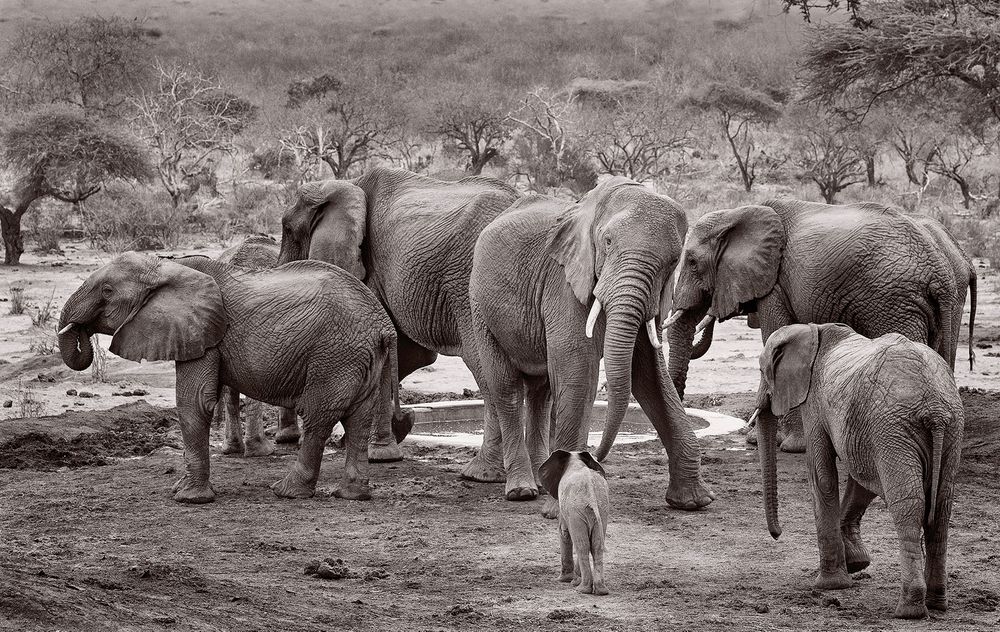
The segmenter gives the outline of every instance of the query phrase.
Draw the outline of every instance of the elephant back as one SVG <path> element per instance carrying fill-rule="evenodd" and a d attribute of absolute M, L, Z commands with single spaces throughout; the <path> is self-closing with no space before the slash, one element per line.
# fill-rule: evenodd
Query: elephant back
<path fill-rule="evenodd" d="M 268 235 L 250 235 L 243 242 L 229 248 L 219 255 L 218 261 L 249 270 L 260 270 L 272 268 L 276 265 L 279 251 L 279 245 L 277 241 Z"/>

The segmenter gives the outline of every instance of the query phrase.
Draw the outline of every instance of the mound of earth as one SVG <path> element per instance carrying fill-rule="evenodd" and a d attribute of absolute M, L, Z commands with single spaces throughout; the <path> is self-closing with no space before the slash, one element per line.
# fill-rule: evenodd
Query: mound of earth
<path fill-rule="evenodd" d="M 118 458 L 144 456 L 163 446 L 181 447 L 179 432 L 175 410 L 155 408 L 142 400 L 102 411 L 68 411 L 57 416 L 0 421 L 0 468 L 50 470 L 108 464 Z"/>

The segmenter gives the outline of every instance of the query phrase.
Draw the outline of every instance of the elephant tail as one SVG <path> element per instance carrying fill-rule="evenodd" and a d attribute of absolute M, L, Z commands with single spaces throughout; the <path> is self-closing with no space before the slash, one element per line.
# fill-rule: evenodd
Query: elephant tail
<path fill-rule="evenodd" d="M 935 516 L 942 463 L 942 458 L 945 428 L 945 425 L 938 420 L 934 420 L 931 429 L 931 434 L 932 438 L 930 503 L 928 514 L 927 525 L 934 525 L 935 521 Z"/>
<path fill-rule="evenodd" d="M 970 300 L 969 334 L 968 339 L 969 363 L 970 371 L 974 370 L 975 353 L 973 339 L 975 319 L 977 304 L 977 275 L 974 266 L 970 266 L 969 286 Z"/>

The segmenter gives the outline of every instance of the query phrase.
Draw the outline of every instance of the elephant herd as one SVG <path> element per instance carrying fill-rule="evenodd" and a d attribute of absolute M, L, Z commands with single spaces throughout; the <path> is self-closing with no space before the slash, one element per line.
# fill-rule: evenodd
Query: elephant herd
<path fill-rule="evenodd" d="M 279 496 L 308 497 L 314 493 L 323 449 L 336 421 L 344 422 L 347 459 L 338 497 L 369 499 L 367 463 L 400 460 L 400 443 L 413 425 L 398 403 L 398 381 L 442 355 L 461 356 L 479 385 L 485 402 L 483 446 L 460 475 L 474 481 L 504 482 L 508 500 L 534 500 L 545 487 L 539 469 L 552 452 L 585 450 L 602 357 L 607 379 L 607 418 L 596 458 L 604 460 L 634 395 L 669 454 L 668 505 L 690 511 L 710 504 L 716 496 L 701 479 L 699 447 L 682 405 L 689 362 L 708 351 L 715 323 L 743 314 L 768 344 L 762 362 L 759 410 L 762 465 L 768 486 L 773 484 L 774 437 L 778 416 L 785 416 L 782 450 L 807 452 L 817 504 L 817 523 L 834 525 L 820 533 L 822 579 L 830 588 L 867 561 L 858 530 L 861 516 L 875 493 L 887 498 L 875 480 L 916 470 L 921 497 L 935 498 L 946 526 L 962 416 L 950 392 L 966 292 L 971 289 L 970 347 L 976 300 L 975 272 L 969 259 L 939 223 L 869 203 L 835 206 L 785 200 L 708 213 L 691 227 L 678 203 L 626 178 L 612 177 L 575 202 L 521 193 L 501 181 L 479 176 L 446 183 L 398 169 L 375 168 L 355 179 L 305 183 L 283 217 L 280 247 L 269 239 L 251 239 L 215 260 L 197 256 L 165 259 L 128 252 L 94 273 L 66 303 L 60 321 L 59 346 L 66 365 L 81 371 L 92 362 L 91 335 L 112 334 L 111 351 L 127 359 L 175 360 L 186 473 L 174 489 L 177 502 L 209 502 L 215 497 L 209 478 L 208 429 L 216 406 L 227 420 L 225 451 L 259 456 L 272 450 L 257 413 L 249 415 L 246 441 L 240 434 L 237 410 L 239 394 L 283 408 L 276 441 L 300 441 L 298 461 L 274 490 Z M 927 605 L 943 608 L 943 543 L 947 537 L 921 514 L 903 526 L 929 532 L 928 556 L 941 552 L 940 571 L 929 571 Z M 895 442 L 859 456 L 860 444 L 891 436 L 893 422 L 928 429 L 928 442 Z M 841 516 L 833 458 L 846 459 L 845 440 L 861 470 L 851 472 Z M 947 375 L 914 385 L 924 365 L 939 369 L 920 348 L 900 350 L 902 340 L 920 343 L 935 351 Z M 852 389 L 898 413 L 877 418 L 847 404 Z M 917 581 L 904 577 L 908 608 L 896 609 L 900 617 L 926 611 Z M 775 494 L 769 490 L 767 516 L 776 536 Z M 839 367 L 836 377 L 819 377 L 821 359 Z M 787 385 L 809 374 L 813 379 L 787 396 Z M 835 392 L 840 403 L 830 411 L 818 401 Z M 666 329 L 670 360 L 665 359 L 659 336 Z M 834 360 L 843 337 L 856 341 Z M 809 325 L 803 331 L 788 333 L 786 325 Z M 823 420 L 857 415 L 857 422 Z M 549 497 L 546 514 L 558 511 Z M 842 377 L 859 366 L 856 379 Z"/>

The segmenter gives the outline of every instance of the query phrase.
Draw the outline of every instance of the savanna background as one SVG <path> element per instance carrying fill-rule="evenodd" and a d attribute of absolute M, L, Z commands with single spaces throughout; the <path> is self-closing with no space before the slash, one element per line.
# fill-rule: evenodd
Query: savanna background
<path fill-rule="evenodd" d="M 1000 521 L 996 375 L 1000 368 L 1000 312 L 994 263 L 1000 255 L 997 78 L 998 3 L 914 1 L 861 3 L 845 0 L 833 13 L 814 7 L 806 23 L 799 3 L 774 0 L 252 0 L 94 1 L 0 0 L 0 213 L 5 259 L 0 269 L 0 469 L 0 629 L 462 629 L 630 629 L 666 626 L 688 629 L 985 629 L 1000 623 L 996 546 Z M 802 457 L 782 454 L 779 464 L 785 536 L 775 544 L 763 526 L 756 455 L 737 433 L 703 440 L 704 476 L 720 497 L 706 511 L 690 514 L 666 509 L 661 496 L 668 470 L 658 441 L 619 446 L 609 459 L 615 520 L 609 535 L 608 599 L 580 597 L 558 582 L 556 524 L 540 519 L 535 503 L 503 503 L 499 486 L 461 482 L 456 474 L 473 453 L 467 448 L 404 444 L 407 461 L 374 469 L 375 502 L 355 505 L 321 495 L 308 501 L 278 501 L 266 488 L 289 465 L 294 448 L 263 459 L 212 458 L 219 501 L 207 509 L 175 506 L 167 494 L 180 466 L 171 363 L 133 364 L 100 352 L 89 375 L 61 366 L 53 329 L 62 303 L 95 268 L 124 250 L 215 255 L 252 232 L 280 237 L 282 213 L 304 180 L 354 177 L 373 165 L 389 165 L 447 180 L 483 173 L 525 189 L 575 199 L 609 175 L 626 175 L 678 200 L 693 221 L 705 212 L 781 197 L 833 202 L 869 200 L 936 217 L 959 239 L 980 270 L 975 366 L 955 369 L 967 408 L 967 445 L 952 533 L 952 610 L 929 621 L 903 624 L 889 619 L 898 588 L 895 535 L 885 511 L 873 505 L 865 527 L 874 562 L 849 591 L 821 593 L 811 589 L 817 552 Z M 747 417 L 754 402 L 760 335 L 736 318 L 718 327 L 711 353 L 692 364 L 687 405 Z M 475 396 L 477 387 L 459 360 L 444 358 L 404 382 L 407 402 Z M 838 64 L 825 48 L 858 37 L 896 55 Z M 342 558 L 347 573 L 333 582 L 302 575 L 311 559 Z M 331 483 L 339 453 L 331 448 L 320 484 Z M 884 9 L 874 30 L 851 25 Z M 939 43 L 951 61 L 927 55 Z"/>

